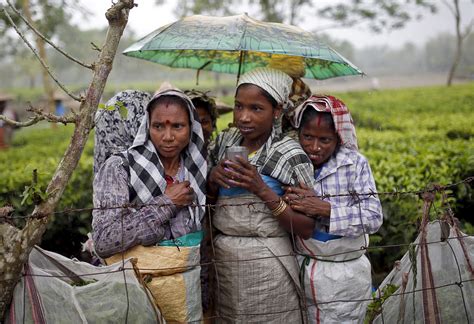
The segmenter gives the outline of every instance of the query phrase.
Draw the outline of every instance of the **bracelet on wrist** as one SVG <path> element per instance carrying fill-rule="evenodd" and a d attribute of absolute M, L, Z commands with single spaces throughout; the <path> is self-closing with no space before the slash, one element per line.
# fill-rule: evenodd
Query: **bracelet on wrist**
<path fill-rule="evenodd" d="M 271 210 L 272 213 L 274 217 L 278 218 L 286 209 L 288 205 L 287 206 L 286 202 L 281 198 L 280 197 L 278 206 L 274 209 Z"/>

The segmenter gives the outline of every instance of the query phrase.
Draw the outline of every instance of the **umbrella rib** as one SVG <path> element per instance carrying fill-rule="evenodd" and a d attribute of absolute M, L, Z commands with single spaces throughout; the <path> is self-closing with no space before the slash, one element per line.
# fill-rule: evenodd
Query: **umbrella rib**
<path fill-rule="evenodd" d="M 176 56 L 172 62 L 171 61 L 170 66 L 173 66 L 174 64 L 178 59 L 184 51 L 184 49 L 183 49 L 181 50 L 180 50 L 178 55 L 176 55 Z"/>
<path fill-rule="evenodd" d="M 242 40 L 244 39 L 247 29 L 247 21 L 244 20 L 244 29 L 242 35 L 238 44 L 238 50 L 242 50 Z"/>
<path fill-rule="evenodd" d="M 306 60 L 302 60 L 306 63 L 305 64 L 309 70 L 310 70 L 312 74 L 315 79 L 319 79 L 318 78 L 315 74 L 313 70 L 311 68 Z"/>

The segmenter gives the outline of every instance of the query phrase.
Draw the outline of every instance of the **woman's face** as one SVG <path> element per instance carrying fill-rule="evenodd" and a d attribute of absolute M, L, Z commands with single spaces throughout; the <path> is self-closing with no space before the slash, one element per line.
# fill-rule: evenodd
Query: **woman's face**
<path fill-rule="evenodd" d="M 263 142 L 267 140 L 271 133 L 273 122 L 275 118 L 279 116 L 281 110 L 279 107 L 274 108 L 268 98 L 263 94 L 263 90 L 257 86 L 249 84 L 238 87 L 238 89 L 235 97 L 234 118 L 234 122 L 241 133 L 245 141 L 250 142 Z"/>
<path fill-rule="evenodd" d="M 299 139 L 301 146 L 312 162 L 315 168 L 320 168 L 324 163 L 328 161 L 337 148 L 338 140 L 338 136 L 337 134 L 328 122 L 324 121 L 321 117 L 321 115 L 317 115 L 302 126 L 299 135 Z"/>
<path fill-rule="evenodd" d="M 190 140 L 190 131 L 191 131 L 188 113 L 187 109 L 181 105 L 174 103 L 170 103 L 168 104 L 159 104 L 155 107 L 151 107 L 150 124 L 150 128 L 149 132 L 150 138 L 156 149 L 160 157 L 170 159 L 178 157 L 183 149 L 187 146 Z"/>
<path fill-rule="evenodd" d="M 205 143 L 209 143 L 209 141 L 213 131 L 212 118 L 209 112 L 205 107 L 201 106 L 196 106 L 196 108 L 202 128 L 204 137 Z"/>

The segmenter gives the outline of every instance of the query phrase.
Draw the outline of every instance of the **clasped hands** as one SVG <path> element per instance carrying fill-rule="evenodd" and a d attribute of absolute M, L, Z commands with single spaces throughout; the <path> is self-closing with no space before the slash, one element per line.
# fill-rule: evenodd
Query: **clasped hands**
<path fill-rule="evenodd" d="M 184 181 L 182 182 L 177 182 L 170 184 L 168 184 L 165 190 L 165 193 L 170 199 L 177 208 L 182 207 L 190 205 L 194 202 L 195 193 L 193 189 L 190 185 L 190 181 Z"/>
<path fill-rule="evenodd" d="M 294 210 L 312 218 L 320 216 L 325 217 L 330 217 L 330 212 L 331 206 L 329 202 L 324 201 L 317 197 L 313 189 L 300 182 L 299 187 L 284 187 L 285 191 L 283 198 L 286 203 Z"/>

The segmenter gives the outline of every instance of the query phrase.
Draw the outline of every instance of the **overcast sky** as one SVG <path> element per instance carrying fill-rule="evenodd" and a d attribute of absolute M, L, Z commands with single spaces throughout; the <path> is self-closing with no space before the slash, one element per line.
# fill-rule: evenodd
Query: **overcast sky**
<path fill-rule="evenodd" d="M 443 5 L 441 0 L 432 0 L 438 4 L 439 11 L 436 15 L 427 14 L 421 21 L 411 22 L 404 28 L 400 30 L 382 34 L 376 34 L 369 32 L 366 28 L 360 27 L 348 29 L 331 29 L 325 31 L 331 36 L 338 39 L 344 39 L 349 40 L 358 48 L 370 45 L 376 45 L 389 44 L 393 47 L 399 47 L 409 40 L 415 43 L 423 43 L 431 37 L 441 32 L 449 32 L 454 34 L 454 18 L 447 8 Z M 155 6 L 155 0 L 136 0 L 138 7 L 134 8 L 130 13 L 128 28 L 132 29 L 141 37 L 164 25 L 177 20 L 172 11 L 176 1 L 166 1 L 165 5 Z M 93 17 L 89 18 L 88 22 L 81 21 L 81 25 L 88 27 L 103 27 L 107 24 L 104 14 L 107 8 L 110 7 L 111 0 L 80 0 L 79 2 L 93 13 Z M 461 0 L 462 18 L 462 22 L 464 25 L 474 19 L 474 6 L 470 0 Z M 298 26 L 308 30 L 313 30 L 323 26 L 327 26 L 327 23 L 317 24 L 308 19 Z M 328 0 L 323 0 L 322 3 L 331 3 L 334 1 Z M 242 12 L 248 11 L 250 13 L 253 11 L 242 8 Z M 79 23 L 79 16 L 72 21 Z"/>

